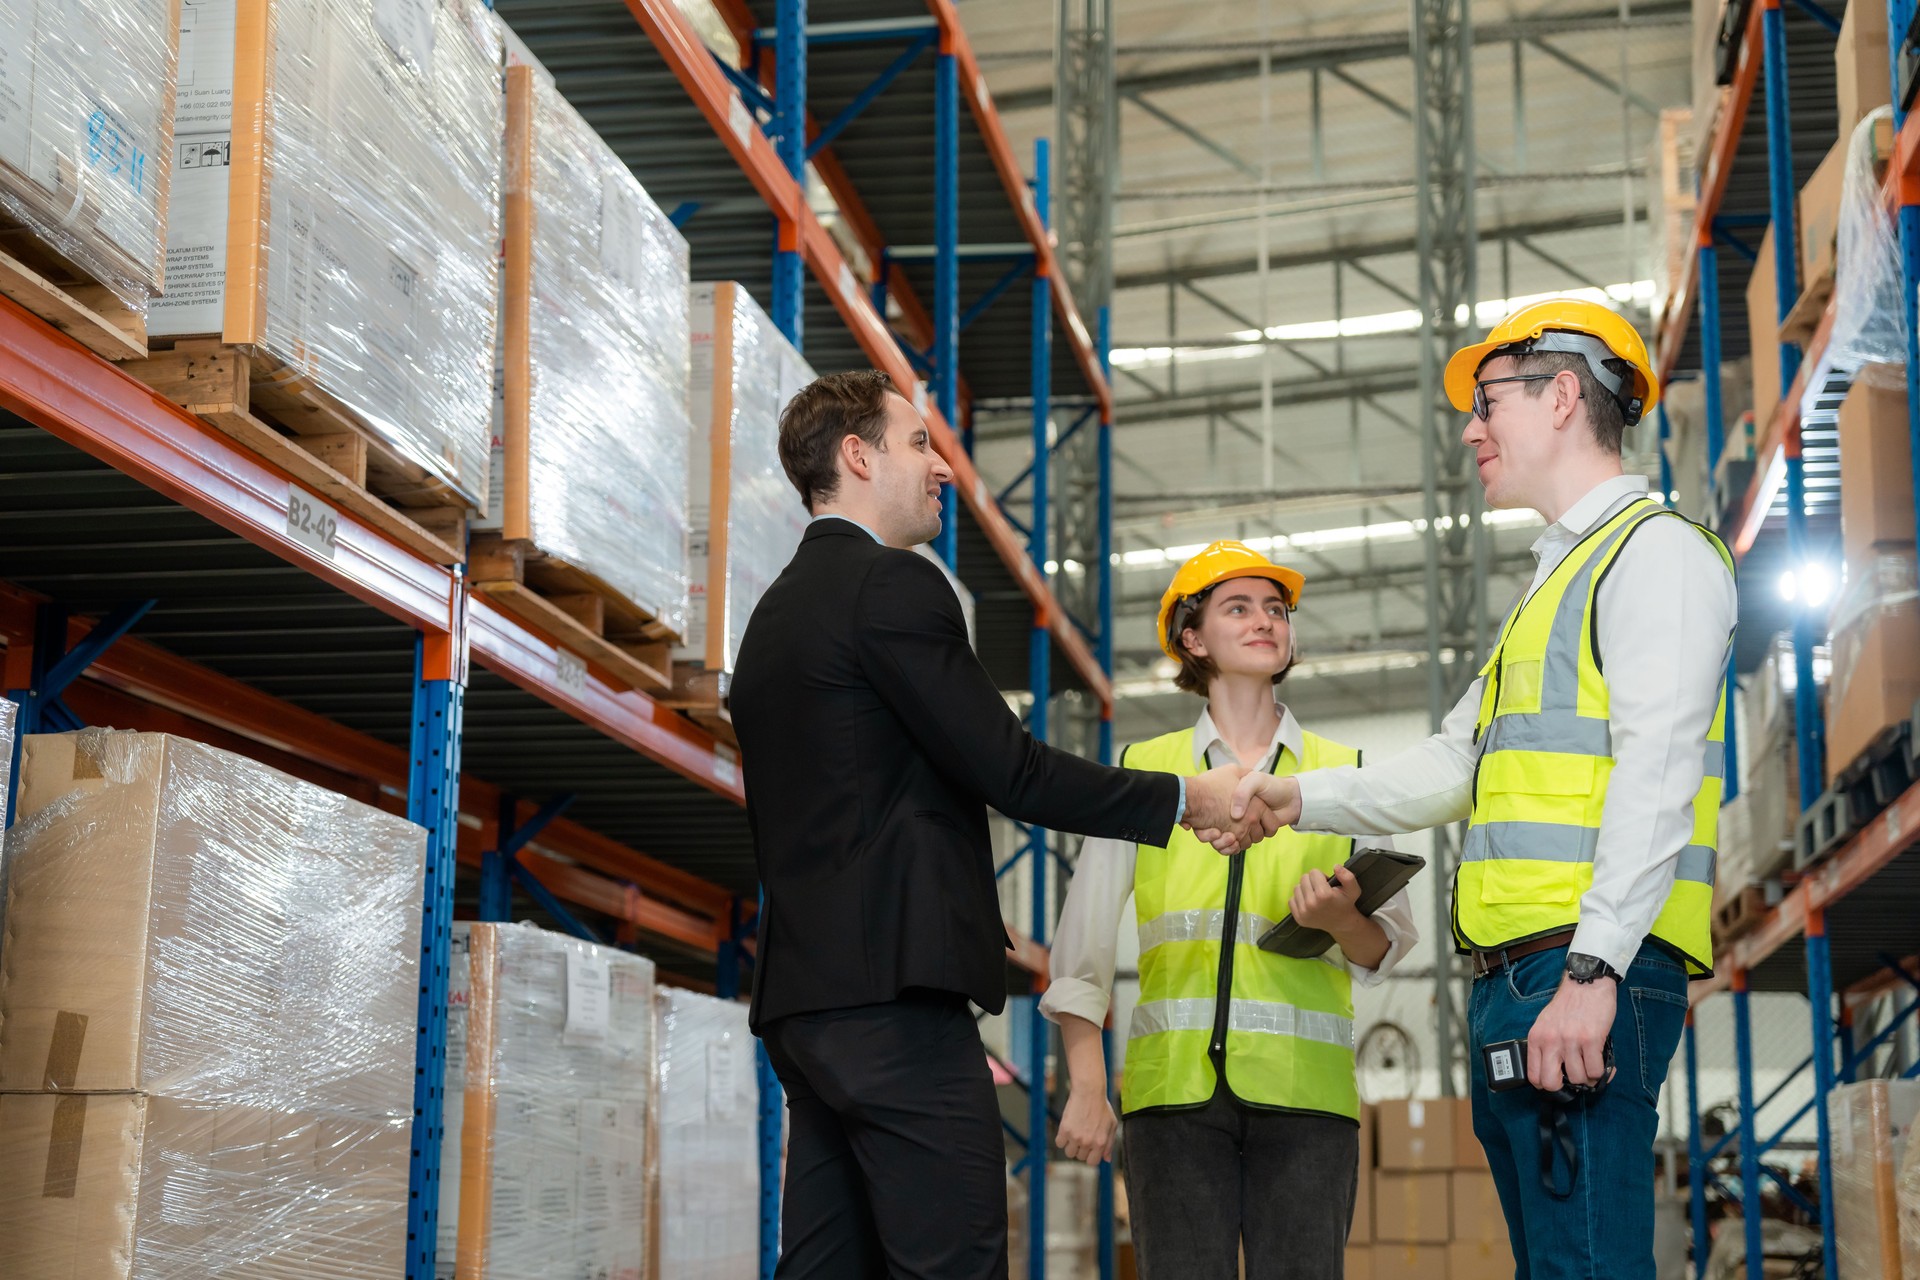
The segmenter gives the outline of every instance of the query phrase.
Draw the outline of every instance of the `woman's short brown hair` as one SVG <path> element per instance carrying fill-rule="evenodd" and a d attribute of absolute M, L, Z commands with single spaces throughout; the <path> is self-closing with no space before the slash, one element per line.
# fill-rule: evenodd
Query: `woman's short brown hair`
<path fill-rule="evenodd" d="M 1203 697 L 1207 696 L 1208 684 L 1218 673 L 1218 666 L 1211 658 L 1195 655 L 1183 642 L 1184 632 L 1199 625 L 1215 587 L 1208 587 L 1205 591 L 1176 607 L 1170 622 L 1174 649 L 1178 652 L 1178 668 L 1172 677 L 1177 689 Z M 1291 632 L 1291 606 L 1288 611 L 1290 644 L 1287 666 L 1273 676 L 1272 685 L 1279 686 L 1290 672 L 1296 659 L 1297 643 Z"/>
<path fill-rule="evenodd" d="M 841 441 L 851 433 L 878 449 L 884 447 L 888 395 L 896 392 L 888 374 L 875 370 L 857 370 L 820 376 L 794 396 L 780 416 L 778 450 L 783 469 L 810 511 L 820 502 L 831 501 L 837 494 L 839 479 L 835 463 Z"/>

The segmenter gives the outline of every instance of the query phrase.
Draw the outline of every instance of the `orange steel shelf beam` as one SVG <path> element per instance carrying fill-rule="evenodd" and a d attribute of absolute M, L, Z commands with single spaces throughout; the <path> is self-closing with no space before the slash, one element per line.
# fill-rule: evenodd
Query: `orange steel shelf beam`
<path fill-rule="evenodd" d="M 1024 543 L 1005 518 L 962 446 L 955 430 L 927 400 L 926 392 L 830 234 L 807 207 L 799 188 L 747 108 L 671 0 L 625 0 L 629 8 L 738 165 L 780 221 L 781 246 L 799 250 L 868 358 L 903 388 L 912 388 L 939 452 L 953 470 L 955 487 L 1002 562 L 1011 570 L 1034 607 L 1037 621 L 1048 628 L 1056 643 L 1109 713 L 1112 690 L 1094 655 L 1027 556 Z M 1049 245 L 1044 261 L 1053 263 Z"/>
<path fill-rule="evenodd" d="M 102 654 L 68 698 L 91 722 L 177 734 L 239 753 L 364 802 L 404 812 L 409 760 L 404 748 L 384 743 L 128 636 Z M 668 865 L 569 820 L 552 822 L 532 847 L 567 857 L 574 866 L 549 856 L 522 859 L 559 896 L 628 921 L 649 932 L 710 953 L 725 937 L 732 895 L 722 887 Z M 477 864 L 481 850 L 494 842 L 502 790 L 493 784 L 467 775 L 462 778 L 462 859 Z M 30 646 L 38 596 L 0 582 L 0 636 L 5 636 L 10 667 Z M 84 637 L 92 620 L 69 621 L 70 640 Z M 537 806 L 524 800 L 520 812 L 530 818 Z"/>

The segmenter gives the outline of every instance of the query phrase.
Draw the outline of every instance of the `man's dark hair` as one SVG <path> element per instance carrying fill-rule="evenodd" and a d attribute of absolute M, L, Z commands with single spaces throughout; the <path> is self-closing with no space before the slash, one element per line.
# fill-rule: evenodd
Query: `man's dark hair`
<path fill-rule="evenodd" d="M 896 391 L 888 374 L 875 370 L 857 370 L 820 376 L 794 396 L 780 416 L 778 450 L 783 469 L 809 509 L 837 497 L 839 479 L 835 464 L 841 442 L 849 433 L 883 450 L 888 397 Z"/>
<path fill-rule="evenodd" d="M 1582 397 L 1587 406 L 1589 424 L 1597 442 L 1607 453 L 1617 456 L 1622 454 L 1626 415 L 1620 402 L 1596 377 L 1584 357 L 1564 352 L 1531 352 L 1514 356 L 1516 374 L 1556 374 L 1561 371 L 1572 372 L 1578 381 Z M 1623 386 L 1632 389 L 1635 375 L 1632 366 L 1624 360 L 1610 359 L 1604 362 L 1609 371 L 1623 379 Z M 1527 396 L 1538 398 L 1551 383 L 1540 381 L 1521 384 Z"/>
<path fill-rule="evenodd" d="M 1209 682 L 1219 671 L 1213 658 L 1197 656 L 1183 644 L 1184 630 L 1198 628 L 1216 587 L 1209 587 L 1194 598 L 1190 610 L 1180 611 L 1172 621 L 1175 628 L 1174 647 L 1178 655 L 1178 668 L 1173 677 L 1174 684 L 1179 690 L 1203 697 L 1207 696 Z M 1297 659 L 1297 638 L 1291 630 L 1292 609 L 1288 609 L 1289 655 L 1287 666 L 1273 676 L 1272 683 L 1276 688 L 1286 679 Z"/>

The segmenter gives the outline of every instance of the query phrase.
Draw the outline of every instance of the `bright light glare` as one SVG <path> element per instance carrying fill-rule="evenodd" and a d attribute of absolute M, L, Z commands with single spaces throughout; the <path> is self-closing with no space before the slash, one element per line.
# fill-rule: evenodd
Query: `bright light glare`
<path fill-rule="evenodd" d="M 1833 590 L 1833 576 L 1824 565 L 1810 564 L 1803 567 L 1798 573 L 1790 569 L 1782 572 L 1778 581 L 1780 596 L 1786 601 L 1799 601 L 1810 607 L 1817 607 L 1827 602 Z"/>

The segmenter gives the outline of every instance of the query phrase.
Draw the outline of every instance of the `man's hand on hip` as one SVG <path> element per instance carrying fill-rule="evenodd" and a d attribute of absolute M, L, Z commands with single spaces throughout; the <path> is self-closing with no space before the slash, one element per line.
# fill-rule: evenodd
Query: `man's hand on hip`
<path fill-rule="evenodd" d="M 1239 853 L 1277 832 L 1280 826 L 1261 800 L 1241 805 L 1240 817 L 1236 817 L 1229 811 L 1236 797 L 1236 787 L 1247 772 L 1238 766 L 1221 766 L 1187 780 L 1187 809 L 1182 823 L 1200 839 L 1211 844 L 1222 854 Z"/>
<path fill-rule="evenodd" d="M 1589 983 L 1577 983 L 1564 976 L 1558 990 L 1537 1018 L 1527 1038 L 1528 1081 L 1538 1090 L 1553 1091 L 1568 1085 L 1601 1084 L 1607 1075 L 1603 1059 L 1604 1047 L 1616 1015 L 1619 983 L 1605 976 Z"/>

